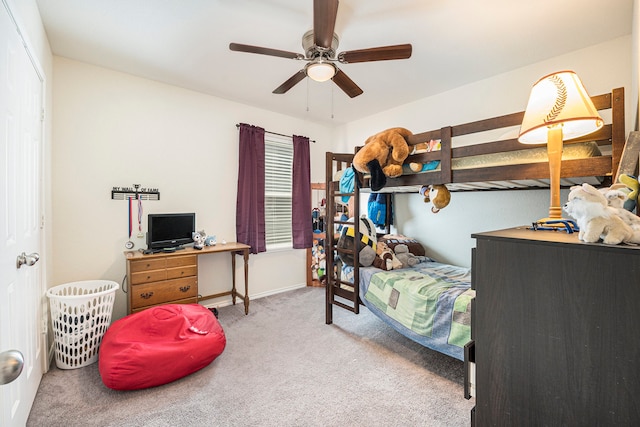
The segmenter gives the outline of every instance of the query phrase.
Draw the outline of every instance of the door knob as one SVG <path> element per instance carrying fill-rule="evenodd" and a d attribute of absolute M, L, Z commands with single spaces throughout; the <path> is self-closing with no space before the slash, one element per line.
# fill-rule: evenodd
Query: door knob
<path fill-rule="evenodd" d="M 33 266 L 39 259 L 39 254 L 34 252 L 28 255 L 24 252 L 17 257 L 16 266 L 19 269 L 22 265 Z"/>
<path fill-rule="evenodd" d="M 24 359 L 22 353 L 17 350 L 11 350 L 0 353 L 0 385 L 8 384 L 16 379 L 21 374 L 24 364 Z"/>

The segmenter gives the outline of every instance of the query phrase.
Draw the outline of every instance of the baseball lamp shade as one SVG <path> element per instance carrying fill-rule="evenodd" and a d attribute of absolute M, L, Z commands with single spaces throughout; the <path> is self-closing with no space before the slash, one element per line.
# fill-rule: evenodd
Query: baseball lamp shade
<path fill-rule="evenodd" d="M 518 141 L 525 144 L 537 144 L 546 143 L 548 155 L 550 174 L 550 198 L 549 217 L 541 221 L 562 219 L 562 209 L 560 203 L 560 190 L 561 160 L 564 140 L 569 140 L 593 133 L 602 127 L 604 123 L 578 76 L 572 71 L 561 71 L 543 77 L 533 85 L 524 116 L 519 135 Z"/>

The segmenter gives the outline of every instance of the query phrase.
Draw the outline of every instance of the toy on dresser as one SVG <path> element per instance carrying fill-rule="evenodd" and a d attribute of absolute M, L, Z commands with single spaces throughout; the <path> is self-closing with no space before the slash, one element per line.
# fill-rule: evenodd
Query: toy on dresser
<path fill-rule="evenodd" d="M 207 236 L 204 230 L 200 230 L 202 231 L 197 231 L 192 233 L 192 238 L 194 242 L 194 249 L 198 249 L 199 250 L 203 249 L 205 242 Z"/>
<path fill-rule="evenodd" d="M 214 246 L 217 244 L 216 235 L 208 236 L 204 230 L 200 230 L 202 231 L 193 232 L 192 237 L 194 241 L 194 249 L 202 250 L 206 246 Z"/>
<path fill-rule="evenodd" d="M 619 211 L 624 209 L 608 205 L 609 201 L 603 192 L 584 182 L 581 186 L 572 186 L 567 202 L 564 206 L 564 210 L 575 219 L 580 230 L 578 236 L 580 240 L 591 243 L 598 242 L 601 238 L 603 243 L 616 245 L 621 243 L 634 244 L 640 244 L 640 232 L 622 219 Z"/>

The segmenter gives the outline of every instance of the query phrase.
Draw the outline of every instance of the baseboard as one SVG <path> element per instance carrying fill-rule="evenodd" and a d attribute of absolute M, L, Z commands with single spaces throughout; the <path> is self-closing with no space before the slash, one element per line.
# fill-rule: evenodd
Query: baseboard
<path fill-rule="evenodd" d="M 250 294 L 249 297 L 251 301 L 261 298 L 265 297 L 306 287 L 306 284 L 303 283 L 283 288 L 279 288 L 275 290 L 272 290 L 256 294 Z M 215 308 L 228 306 L 232 305 L 232 301 L 231 297 L 224 297 L 226 298 L 217 301 L 205 303 L 201 304 L 208 308 Z M 238 304 L 238 298 L 235 303 Z"/>

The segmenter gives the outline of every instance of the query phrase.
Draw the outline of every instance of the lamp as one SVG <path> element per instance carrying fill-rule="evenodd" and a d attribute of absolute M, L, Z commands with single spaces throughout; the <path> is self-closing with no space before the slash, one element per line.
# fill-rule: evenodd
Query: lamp
<path fill-rule="evenodd" d="M 316 62 L 312 62 L 307 65 L 305 69 L 307 76 L 315 81 L 319 82 L 323 82 L 328 80 L 332 78 L 336 73 L 336 67 L 331 63 L 320 60 Z"/>
<path fill-rule="evenodd" d="M 560 203 L 560 177 L 563 140 L 572 139 L 592 133 L 601 128 L 604 124 L 578 76 L 572 71 L 561 71 L 543 77 L 533 85 L 519 134 L 518 141 L 525 144 L 532 144 L 547 143 L 547 148 L 550 173 L 550 198 L 549 217 L 543 221 L 562 219 L 562 209 Z"/>

